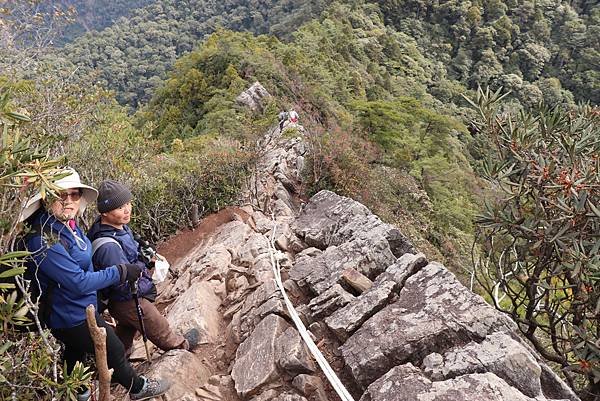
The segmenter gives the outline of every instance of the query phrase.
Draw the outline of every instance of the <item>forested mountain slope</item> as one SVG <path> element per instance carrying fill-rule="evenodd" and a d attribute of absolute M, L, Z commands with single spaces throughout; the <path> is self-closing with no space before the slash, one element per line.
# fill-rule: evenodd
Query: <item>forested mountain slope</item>
<path fill-rule="evenodd" d="M 577 100 L 600 103 L 600 6 L 597 1 L 585 0 L 572 1 L 550 0 L 479 0 L 469 1 L 395 0 L 377 0 L 387 22 L 416 39 L 422 51 L 447 65 L 449 75 L 472 87 L 478 83 L 482 85 L 502 86 L 515 92 L 523 103 L 535 105 L 542 99 L 551 105 L 570 99 L 571 95 L 563 89 L 568 89 Z"/>
<path fill-rule="evenodd" d="M 156 0 L 48 0 L 39 3 L 39 10 L 46 15 L 50 15 L 54 12 L 62 12 L 71 14 L 68 23 L 62 29 L 61 33 L 56 40 L 56 44 L 60 45 L 71 41 L 84 33 L 92 31 L 99 31 L 114 24 L 121 17 L 126 17 L 134 10 L 146 6 Z"/>
<path fill-rule="evenodd" d="M 197 50 L 181 58 L 164 84 L 158 88 L 151 102 L 138 113 L 138 126 L 153 126 L 153 136 L 167 144 L 183 142 L 183 148 L 204 138 L 223 137 L 243 138 L 249 136 L 256 126 L 235 103 L 235 97 L 256 80 L 260 81 L 279 103 L 266 110 L 265 118 L 275 119 L 280 108 L 298 107 L 303 123 L 316 133 L 313 145 L 316 152 L 307 167 L 307 191 L 311 193 L 321 189 L 331 189 L 364 202 L 388 220 L 403 224 L 418 244 L 434 252 L 444 249 L 447 257 L 457 262 L 469 247 L 473 216 L 477 209 L 473 196 L 479 186 L 468 160 L 477 147 L 464 125 L 447 114 L 466 112 L 450 102 L 460 102 L 460 94 L 466 90 L 460 83 L 444 78 L 443 71 L 431 72 L 436 67 L 419 52 L 413 39 L 384 25 L 376 5 L 370 4 L 355 7 L 335 2 L 321 21 L 316 20 L 300 28 L 288 44 L 271 37 L 223 31 L 214 34 Z M 446 103 L 426 92 L 432 84 L 446 87 Z"/>
<path fill-rule="evenodd" d="M 80 67 L 82 74 L 97 69 L 100 83 L 116 91 L 118 102 L 136 107 L 140 101 L 147 101 L 160 81 L 166 77 L 166 73 L 178 57 L 190 51 L 219 27 L 252 32 L 257 34 L 270 33 L 285 37 L 303 23 L 317 16 L 322 9 L 325 2 L 321 0 L 263 0 L 250 2 L 237 0 L 216 1 L 204 0 L 168 0 L 154 3 L 136 11 L 128 18 L 119 20 L 112 26 L 99 33 L 91 32 L 65 47 L 66 56 Z"/>
<path fill-rule="evenodd" d="M 552 104 L 564 101 L 587 100 L 598 103 L 600 99 L 599 47 L 600 39 L 600 6 L 589 1 L 570 2 L 559 0 L 546 0 L 534 2 L 527 0 L 419 1 L 377 0 L 380 8 L 371 12 L 384 14 L 386 22 L 415 40 L 430 64 L 429 73 L 435 76 L 446 75 L 473 89 L 478 84 L 504 87 L 513 91 L 522 104 L 534 105 L 543 100 Z M 135 106 L 148 99 L 177 57 L 191 50 L 218 27 L 258 34 L 271 33 L 281 38 L 288 38 L 302 23 L 319 17 L 326 4 L 321 0 L 243 2 L 238 0 L 215 2 L 203 0 L 168 1 L 157 2 L 135 11 L 129 19 L 122 19 L 100 33 L 90 33 L 66 47 L 66 55 L 85 72 L 97 68 L 101 83 L 116 91 L 119 102 Z M 432 91 L 443 97 L 449 89 L 435 80 L 429 85 Z M 354 9 L 367 1 L 348 2 Z"/>

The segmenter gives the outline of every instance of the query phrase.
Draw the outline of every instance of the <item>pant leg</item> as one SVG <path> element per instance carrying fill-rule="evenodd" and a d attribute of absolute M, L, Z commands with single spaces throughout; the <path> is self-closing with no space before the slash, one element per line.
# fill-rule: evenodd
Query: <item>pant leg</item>
<path fill-rule="evenodd" d="M 115 331 L 123 343 L 126 350 L 130 350 L 139 327 L 136 308 L 133 300 L 129 301 L 115 301 L 111 300 L 109 304 L 109 311 L 111 315 L 117 323 Z"/>
<path fill-rule="evenodd" d="M 64 355 L 64 359 L 66 363 L 67 373 L 70 374 L 75 366 L 76 362 L 84 362 L 86 353 L 88 353 L 84 349 L 74 346 L 69 346 L 66 342 L 61 340 L 65 345 Z"/>
<path fill-rule="evenodd" d="M 143 312 L 143 322 L 147 337 L 151 342 L 164 351 L 172 349 L 184 348 L 185 338 L 182 336 L 174 333 L 170 327 L 166 318 L 162 316 L 154 304 L 144 298 L 138 298 Z M 132 327 L 141 332 L 137 310 L 134 299 L 129 301 L 115 302 L 111 302 L 110 311 L 112 316 L 117 320 L 120 325 Z"/>
<path fill-rule="evenodd" d="M 175 333 L 171 328 L 167 319 L 161 314 L 153 303 L 145 299 L 140 299 L 140 303 L 144 311 L 144 322 L 148 339 L 159 348 L 165 351 L 172 349 L 184 348 L 186 340 L 183 336 Z"/>
<path fill-rule="evenodd" d="M 137 332 L 136 327 L 126 324 L 121 324 L 117 319 L 117 324 L 115 330 L 116 335 L 117 335 L 123 344 L 127 355 L 129 355 L 133 344 L 134 338 Z"/>
<path fill-rule="evenodd" d="M 139 391 L 143 385 L 143 380 L 135 372 L 125 356 L 125 351 L 123 345 L 115 333 L 112 327 L 108 325 L 100 315 L 96 313 L 97 326 L 106 328 L 106 346 L 108 367 L 113 369 L 113 380 L 129 390 L 131 389 L 135 392 Z M 73 361 L 73 365 L 77 360 L 82 361 L 83 357 L 86 353 L 94 354 L 94 344 L 87 326 L 87 321 L 77 326 L 65 329 L 53 329 L 52 334 L 65 345 L 65 358 L 69 364 L 68 358 Z M 80 358 L 75 360 L 72 358 Z"/>

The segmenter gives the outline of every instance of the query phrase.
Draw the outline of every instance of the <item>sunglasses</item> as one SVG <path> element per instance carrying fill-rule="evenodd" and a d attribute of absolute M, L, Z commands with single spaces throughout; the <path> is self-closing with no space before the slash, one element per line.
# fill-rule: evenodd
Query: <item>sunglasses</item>
<path fill-rule="evenodd" d="M 82 193 L 81 189 L 77 191 L 67 192 L 63 192 L 59 194 L 59 198 L 63 201 L 65 201 L 70 198 L 73 201 L 77 201 L 81 198 L 82 194 Z"/>

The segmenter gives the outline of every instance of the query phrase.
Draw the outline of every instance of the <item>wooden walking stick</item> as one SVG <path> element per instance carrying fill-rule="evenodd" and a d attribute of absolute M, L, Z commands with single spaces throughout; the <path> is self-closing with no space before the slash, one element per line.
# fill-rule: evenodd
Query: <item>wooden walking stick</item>
<path fill-rule="evenodd" d="M 103 327 L 98 327 L 95 315 L 95 307 L 90 304 L 86 309 L 87 322 L 90 333 L 94 344 L 96 360 L 96 366 L 99 378 L 99 401 L 110 401 L 110 382 L 112 374 L 112 369 L 108 369 L 107 361 L 106 342 L 106 329 Z"/>

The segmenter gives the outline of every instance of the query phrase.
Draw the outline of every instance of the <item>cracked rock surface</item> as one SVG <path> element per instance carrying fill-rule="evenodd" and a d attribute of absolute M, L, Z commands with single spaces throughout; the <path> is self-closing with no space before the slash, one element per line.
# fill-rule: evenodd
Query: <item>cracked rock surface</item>
<path fill-rule="evenodd" d="M 170 280 L 160 295 L 171 300 L 166 313 L 173 328 L 181 333 L 194 326 L 203 332 L 202 345 L 193 352 L 178 350 L 165 353 L 153 352 L 153 364 L 145 370 L 151 375 L 178 378 L 166 396 L 166 400 L 281 401 L 323 401 L 339 399 L 319 366 L 315 363 L 292 320 L 274 279 L 273 262 L 279 263 L 287 293 L 316 344 L 356 401 L 408 401 L 579 400 L 516 332 L 515 324 L 461 284 L 448 269 L 419 253 L 399 229 L 384 222 L 358 202 L 329 191 L 319 192 L 305 203 L 299 196 L 301 171 L 308 148 L 303 127 L 294 124 L 280 134 L 277 126 L 260 141 L 263 154 L 243 196 L 243 206 L 172 266 Z M 287 132 L 299 133 L 292 139 Z"/>

